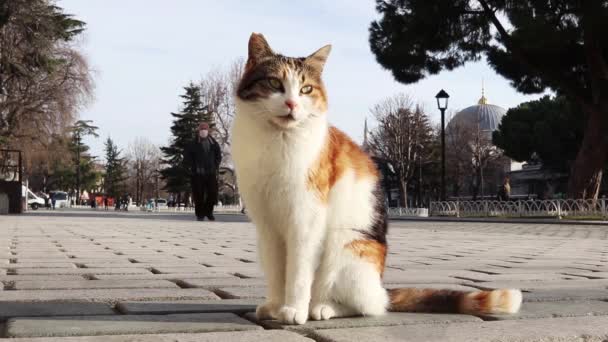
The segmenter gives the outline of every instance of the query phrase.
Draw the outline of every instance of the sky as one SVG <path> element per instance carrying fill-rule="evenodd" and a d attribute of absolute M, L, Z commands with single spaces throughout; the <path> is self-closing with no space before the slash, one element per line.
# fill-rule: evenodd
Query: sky
<path fill-rule="evenodd" d="M 100 137 L 86 139 L 94 155 L 103 156 L 103 141 L 110 136 L 123 150 L 138 137 L 145 137 L 160 146 L 168 144 L 170 136 L 171 112 L 179 111 L 181 102 L 179 96 L 190 81 L 197 81 L 209 71 L 227 68 L 236 59 L 246 57 L 248 38 L 252 32 L 263 33 L 274 50 L 288 56 L 306 56 L 327 44 L 332 44 L 332 51 L 324 70 L 324 80 L 329 96 L 328 120 L 360 143 L 363 138 L 364 119 L 368 117 L 370 129 L 375 124 L 369 111 L 378 101 L 398 93 L 405 93 L 426 109 L 434 122 L 441 122 L 434 97 L 441 88 L 450 94 L 448 113 L 476 104 L 481 96 L 482 79 L 489 103 L 509 108 L 541 96 L 526 96 L 516 92 L 505 79 L 498 75 L 483 61 L 468 64 L 453 71 L 446 71 L 410 85 L 398 84 L 389 72 L 377 63 L 368 43 L 369 24 L 378 18 L 373 0 L 316 0 L 298 1 L 264 0 L 221 0 L 58 0 L 57 4 L 87 24 L 87 29 L 79 44 L 79 49 L 87 56 L 93 70 L 96 85 L 94 102 L 80 112 L 80 118 L 90 120 L 99 127 Z"/>

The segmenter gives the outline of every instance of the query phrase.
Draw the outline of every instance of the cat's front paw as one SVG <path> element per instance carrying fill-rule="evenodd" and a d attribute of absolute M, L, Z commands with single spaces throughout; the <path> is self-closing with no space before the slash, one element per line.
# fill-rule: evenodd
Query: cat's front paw
<path fill-rule="evenodd" d="M 279 311 L 277 320 L 278 319 L 281 323 L 293 325 L 298 325 L 306 323 L 308 316 L 308 308 L 303 310 L 288 306 L 283 306 Z"/>
<path fill-rule="evenodd" d="M 256 311 L 256 315 L 257 319 L 262 320 L 264 320 L 277 319 L 280 306 L 281 305 L 273 302 L 267 302 L 265 303 L 257 306 Z"/>
<path fill-rule="evenodd" d="M 334 309 L 331 305 L 327 304 L 316 304 L 311 308 L 310 312 L 310 316 L 312 320 L 328 320 L 337 315 Z"/>

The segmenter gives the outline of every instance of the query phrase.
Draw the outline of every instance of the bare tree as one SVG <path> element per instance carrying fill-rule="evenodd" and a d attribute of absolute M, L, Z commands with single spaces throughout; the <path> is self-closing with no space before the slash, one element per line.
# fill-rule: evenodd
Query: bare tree
<path fill-rule="evenodd" d="M 500 170 L 499 164 L 504 161 L 502 157 L 502 151 L 492 144 L 491 136 L 491 132 L 481 129 L 479 122 L 472 122 L 454 121 L 449 124 L 446 133 L 448 172 L 451 181 L 454 186 L 453 196 L 459 196 L 468 183 L 471 194 L 475 200 L 479 195 L 484 196 L 494 190 L 487 191 L 484 187 L 486 180 L 488 171 L 495 173 Z"/>
<path fill-rule="evenodd" d="M 131 188 L 135 189 L 135 198 L 138 204 L 141 204 L 144 198 L 154 196 L 156 184 L 155 176 L 160 166 L 161 158 L 161 153 L 159 147 L 155 145 L 148 139 L 144 137 L 138 137 L 128 145 L 127 154 L 129 170 L 129 178 L 136 183 L 131 185 Z"/>
<path fill-rule="evenodd" d="M 457 197 L 461 195 L 466 186 L 466 182 L 469 178 L 471 170 L 471 165 L 472 157 L 469 142 L 472 138 L 469 127 L 457 122 L 452 122 L 445 131 L 446 137 L 446 160 L 447 164 L 446 171 L 448 179 L 448 184 L 452 184 L 452 195 Z"/>
<path fill-rule="evenodd" d="M 428 159 L 431 153 L 432 131 L 428 116 L 419 105 L 414 105 L 408 95 L 398 94 L 382 101 L 373 107 L 371 111 L 378 123 L 377 127 L 371 131 L 368 144 L 372 153 L 391 162 L 399 178 L 401 205 L 408 207 L 407 188 L 415 173 L 416 167 L 423 159 Z"/>
<path fill-rule="evenodd" d="M 234 95 L 244 67 L 244 62 L 241 58 L 231 64 L 228 70 L 218 69 L 212 71 L 205 75 L 200 82 L 202 99 L 203 104 L 213 113 L 216 126 L 218 141 L 222 147 L 224 156 L 223 164 L 231 168 L 230 148 L 231 142 L 230 132 L 235 113 Z"/>

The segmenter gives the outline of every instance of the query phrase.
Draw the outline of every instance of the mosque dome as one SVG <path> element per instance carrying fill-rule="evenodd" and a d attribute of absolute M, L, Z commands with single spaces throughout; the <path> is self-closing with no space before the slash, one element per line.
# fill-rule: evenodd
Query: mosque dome
<path fill-rule="evenodd" d="M 470 106 L 460 111 L 452 117 L 448 124 L 448 128 L 455 125 L 475 126 L 479 124 L 480 130 L 490 132 L 497 130 L 502 118 L 506 113 L 506 109 L 496 105 L 488 104 L 488 101 L 482 90 L 482 96 L 476 105 Z"/>

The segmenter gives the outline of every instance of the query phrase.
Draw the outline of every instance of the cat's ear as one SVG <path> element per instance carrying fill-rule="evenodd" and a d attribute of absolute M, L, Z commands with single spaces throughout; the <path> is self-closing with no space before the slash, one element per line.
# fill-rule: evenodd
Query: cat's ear
<path fill-rule="evenodd" d="M 268 43 L 262 34 L 256 33 L 252 33 L 249 40 L 248 47 L 248 57 L 247 66 L 252 66 L 256 64 L 261 60 L 274 54 Z"/>
<path fill-rule="evenodd" d="M 311 65 L 312 65 L 322 71 L 331 50 L 331 45 L 326 45 L 307 57 L 306 58 L 306 62 Z"/>

